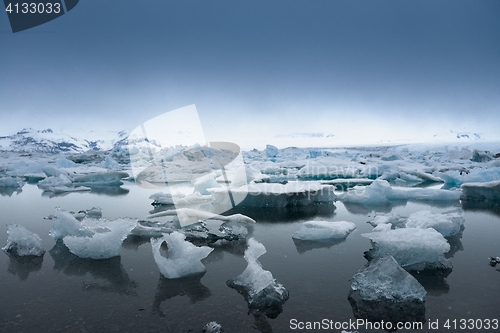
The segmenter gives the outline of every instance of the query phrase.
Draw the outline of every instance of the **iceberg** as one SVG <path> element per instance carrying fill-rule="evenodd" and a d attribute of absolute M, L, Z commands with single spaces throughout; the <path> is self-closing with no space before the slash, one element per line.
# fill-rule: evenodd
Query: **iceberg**
<path fill-rule="evenodd" d="M 272 145 L 267 144 L 266 146 L 266 150 L 265 150 L 267 158 L 273 158 L 277 156 L 278 152 L 278 148 Z"/>
<path fill-rule="evenodd" d="M 408 270 L 441 269 L 451 269 L 451 263 L 444 258 L 444 254 L 450 250 L 450 246 L 444 237 L 438 232 L 431 228 L 426 229 L 412 228 L 403 228 L 399 229 L 361 234 L 369 239 L 373 242 L 373 249 L 364 253 L 368 259 L 379 259 L 389 254 L 404 268 Z"/>
<path fill-rule="evenodd" d="M 370 223 L 372 226 L 377 227 L 378 225 L 389 224 L 396 227 L 404 227 L 406 219 L 402 217 L 398 214 L 392 213 L 385 214 L 381 213 L 377 213 L 377 214 L 374 219 L 373 219 L 367 223 Z"/>
<path fill-rule="evenodd" d="M 244 257 L 248 264 L 245 270 L 239 276 L 232 280 L 227 281 L 227 285 L 232 288 L 243 294 L 248 303 L 249 308 L 258 312 L 266 314 L 269 318 L 276 318 L 282 312 L 282 308 L 284 304 L 289 297 L 289 293 L 287 289 L 273 277 L 272 273 L 263 269 L 258 259 L 262 255 L 267 252 L 264 245 L 251 238 L 248 242 L 248 247 L 245 251 Z"/>
<path fill-rule="evenodd" d="M 154 259 L 162 275 L 169 279 L 174 279 L 197 274 L 207 271 L 201 261 L 201 260 L 207 257 L 214 249 L 204 246 L 200 248 L 185 240 L 185 235 L 178 232 L 174 232 L 170 234 L 165 234 L 159 238 L 150 238 Z M 166 257 L 162 256 L 160 249 L 163 242 L 166 242 L 168 249 L 168 256 Z"/>
<path fill-rule="evenodd" d="M 57 176 L 50 176 L 40 181 L 39 181 L 37 186 L 41 189 L 46 190 L 50 190 L 51 188 L 60 187 L 68 187 L 72 184 L 72 180 L 67 176 L 64 174 L 60 174 Z"/>
<path fill-rule="evenodd" d="M 434 213 L 429 211 L 423 210 L 411 214 L 408 218 L 406 222 L 406 228 L 419 228 L 424 229 L 429 228 L 433 228 L 445 237 L 453 236 L 460 232 L 464 222 L 463 214 L 460 212 L 438 213 Z"/>
<path fill-rule="evenodd" d="M 6 176 L 8 177 L 0 177 L 0 188 L 5 188 L 9 187 L 16 188 L 21 188 L 23 187 L 25 183 L 22 181 L 13 177 L 12 177 Z"/>
<path fill-rule="evenodd" d="M 426 291 L 416 279 L 401 267 L 392 256 L 387 255 L 379 259 L 372 260 L 368 265 L 357 272 L 349 282 L 353 291 L 359 292 L 361 299 L 370 301 L 382 299 L 398 301 L 417 301 L 421 302 L 425 301 Z"/>
<path fill-rule="evenodd" d="M 152 204 L 150 204 L 154 206 L 167 205 L 174 205 L 174 201 L 171 194 L 168 193 L 158 192 L 153 194 L 148 198 L 154 200 Z"/>
<path fill-rule="evenodd" d="M 19 257 L 30 256 L 35 256 L 39 257 L 44 255 L 45 251 L 42 246 L 42 241 L 40 237 L 36 234 L 28 230 L 22 226 L 15 224 L 8 224 L 7 227 L 8 238 L 6 243 L 2 250 L 6 252 L 14 255 Z"/>
<path fill-rule="evenodd" d="M 123 242 L 136 225 L 136 220 L 123 218 L 121 218 L 110 221 L 97 220 L 94 224 L 93 236 L 76 236 L 70 235 L 63 238 L 64 243 L 72 253 L 81 258 L 101 259 L 105 259 L 121 255 L 120 254 L 120 249 Z"/>
<path fill-rule="evenodd" d="M 500 181 L 493 181 L 489 182 L 468 183 L 462 184 L 461 188 L 463 193 L 461 199 L 467 201 L 500 201 Z"/>
<path fill-rule="evenodd" d="M 202 329 L 202 333 L 223 333 L 223 331 L 222 326 L 215 321 L 213 321 L 204 325 Z"/>
<path fill-rule="evenodd" d="M 56 221 L 49 232 L 49 234 L 53 239 L 57 241 L 62 239 L 67 236 L 81 236 L 79 237 L 92 236 L 94 233 L 86 228 L 85 228 L 81 222 L 77 220 L 77 218 L 70 213 L 57 209 L 55 214 L 48 217 L 50 219 Z"/>
<path fill-rule="evenodd" d="M 146 218 L 150 219 L 165 216 L 177 216 L 179 220 L 181 227 L 207 220 L 212 219 L 223 221 L 229 221 L 245 223 L 255 223 L 255 221 L 249 217 L 241 214 L 235 214 L 227 216 L 220 215 L 205 211 L 188 208 L 180 208 L 165 211 L 149 215 Z"/>
<path fill-rule="evenodd" d="M 344 221 L 331 222 L 325 221 L 310 221 L 302 223 L 299 229 L 291 238 L 302 240 L 315 240 L 338 239 L 343 239 L 347 237 L 356 227 L 355 223 Z"/>
<path fill-rule="evenodd" d="M 275 183 L 252 183 L 229 191 L 234 196 L 247 195 L 240 204 L 240 206 L 250 207 L 271 208 L 280 208 L 312 205 L 320 203 L 330 203 L 335 201 L 334 186 L 330 185 L 325 185 L 315 182 L 290 182 L 284 185 Z M 212 196 L 212 204 L 216 206 L 219 205 L 226 205 L 228 199 L 226 189 L 210 189 Z"/>
<path fill-rule="evenodd" d="M 125 172 L 115 171 L 110 171 L 108 172 L 100 172 L 92 173 L 85 175 L 74 177 L 73 181 L 75 185 L 88 186 L 119 186 L 123 184 L 122 179 L 129 177 L 129 174 Z"/>
<path fill-rule="evenodd" d="M 221 187 L 221 185 L 217 183 L 217 182 L 214 177 L 213 173 L 194 179 L 192 183 L 194 187 L 194 191 L 199 193 L 202 195 L 208 195 L 211 193 L 207 190 L 210 188 L 214 188 Z"/>

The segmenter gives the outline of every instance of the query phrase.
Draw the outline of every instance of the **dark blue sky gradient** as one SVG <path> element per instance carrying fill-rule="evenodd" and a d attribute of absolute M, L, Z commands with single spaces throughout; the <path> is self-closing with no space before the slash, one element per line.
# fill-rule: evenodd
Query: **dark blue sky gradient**
<path fill-rule="evenodd" d="M 214 139 L 234 139 L 235 135 L 251 140 L 260 129 L 269 136 L 297 132 L 341 132 L 351 125 L 356 128 L 352 135 L 377 135 L 362 128 L 392 125 L 396 136 L 428 127 L 431 132 L 439 129 L 484 132 L 490 137 L 497 132 L 500 107 L 500 1 L 259 1 L 210 0 L 144 1 L 111 1 L 83 0 L 69 13 L 47 24 L 22 32 L 11 34 L 6 14 L 0 16 L 0 95 L 1 135 L 27 127 L 64 129 L 78 126 L 84 129 L 130 129 L 159 114 L 190 104 L 196 104 L 207 135 Z"/>

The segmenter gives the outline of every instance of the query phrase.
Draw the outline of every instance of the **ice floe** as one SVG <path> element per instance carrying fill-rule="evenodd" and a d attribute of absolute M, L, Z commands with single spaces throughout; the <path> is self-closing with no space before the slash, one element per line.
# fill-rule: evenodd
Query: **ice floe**
<path fill-rule="evenodd" d="M 314 240 L 337 239 L 343 239 L 347 237 L 356 227 L 355 223 L 344 221 L 338 221 L 334 222 L 324 221 L 310 221 L 302 223 L 299 229 L 291 238 L 302 240 Z"/>
<path fill-rule="evenodd" d="M 444 237 L 438 232 L 431 228 L 426 229 L 412 228 L 403 228 L 399 229 L 374 232 L 362 234 L 362 236 L 369 238 L 373 244 L 373 249 L 365 253 L 368 259 L 379 259 L 389 254 L 404 268 L 408 270 L 441 269 L 448 269 L 452 267 L 450 262 L 444 258 L 444 254 L 450 250 L 450 246 Z"/>
<path fill-rule="evenodd" d="M 248 264 L 244 272 L 234 279 L 227 281 L 227 285 L 232 288 L 243 294 L 248 303 L 249 308 L 264 314 L 271 318 L 277 317 L 282 311 L 283 305 L 289 297 L 289 293 L 287 289 L 273 277 L 272 273 L 263 269 L 258 259 L 262 255 L 266 253 L 265 246 L 252 238 L 248 240 L 248 247 L 245 252 L 244 257 Z"/>
<path fill-rule="evenodd" d="M 461 188 L 463 193 L 462 200 L 471 201 L 500 201 L 500 181 L 495 181 L 488 182 L 470 183 L 461 184 Z"/>
<path fill-rule="evenodd" d="M 458 211 L 446 213 L 435 213 L 425 210 L 423 210 L 410 214 L 406 221 L 406 227 L 409 228 L 422 228 L 420 229 L 432 228 L 439 232 L 445 237 L 456 235 L 461 229 L 464 223 L 463 213 Z"/>
<path fill-rule="evenodd" d="M 384 299 L 398 301 L 417 301 L 421 302 L 425 301 L 426 291 L 416 279 L 400 266 L 392 256 L 387 255 L 379 259 L 372 260 L 368 265 L 357 272 L 349 282 L 353 291 L 357 291 L 362 299 L 370 301 Z"/>
<path fill-rule="evenodd" d="M 6 252 L 20 257 L 29 256 L 42 256 L 46 252 L 42 246 L 42 241 L 40 237 L 36 234 L 28 230 L 24 227 L 16 224 L 7 224 L 7 229 L 8 237 L 5 246 L 1 249 Z"/>
<path fill-rule="evenodd" d="M 185 235 L 178 232 L 172 232 L 174 233 L 164 235 L 158 238 L 151 238 L 151 243 L 153 255 L 156 263 L 162 275 L 167 278 L 172 279 L 193 275 L 205 272 L 205 267 L 201 262 L 202 259 L 207 257 L 214 249 L 204 246 L 198 247 L 185 240 Z M 167 243 L 167 257 L 163 256 L 160 251 L 162 243 Z"/>

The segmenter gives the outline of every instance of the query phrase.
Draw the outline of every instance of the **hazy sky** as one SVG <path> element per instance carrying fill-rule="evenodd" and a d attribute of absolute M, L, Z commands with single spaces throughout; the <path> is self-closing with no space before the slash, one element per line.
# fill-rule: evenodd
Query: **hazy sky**
<path fill-rule="evenodd" d="M 13 133 L 25 127 L 41 129 L 50 127 L 57 131 L 94 130 L 130 130 L 159 114 L 195 103 L 207 140 L 225 140 L 249 146 L 282 141 L 277 136 L 298 133 L 322 132 L 335 135 L 331 144 L 346 142 L 378 142 L 386 140 L 429 139 L 434 134 L 452 130 L 478 132 L 490 139 L 500 138 L 500 1 L 430 1 L 240 0 L 147 0 L 82 0 L 72 11 L 49 23 L 15 34 L 11 32 L 6 13 L 0 15 L 0 135 Z"/>

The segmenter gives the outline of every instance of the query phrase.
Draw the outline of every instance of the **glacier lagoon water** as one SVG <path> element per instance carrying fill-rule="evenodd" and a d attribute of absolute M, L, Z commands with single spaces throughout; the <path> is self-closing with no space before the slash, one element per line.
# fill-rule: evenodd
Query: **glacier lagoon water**
<path fill-rule="evenodd" d="M 335 203 L 336 209 L 326 206 L 299 210 L 289 213 L 263 209 L 251 209 L 243 212 L 258 221 L 252 236 L 266 247 L 267 253 L 259 258 L 263 268 L 272 272 L 273 276 L 289 290 L 290 297 L 283 307 L 283 312 L 273 319 L 248 313 L 247 304 L 242 296 L 226 285 L 226 281 L 239 275 L 247 267 L 243 255 L 244 248 L 217 248 L 203 261 L 207 270 L 202 276 L 171 280 L 162 277 L 154 261 L 149 241 L 139 238 L 128 238 L 122 246 L 120 257 L 103 260 L 81 259 L 71 254 L 63 247 L 58 247 L 48 234 L 53 222 L 42 218 L 53 213 L 55 207 L 77 211 L 99 206 L 106 218 L 133 217 L 144 217 L 152 210 L 151 201 L 148 197 L 157 190 L 144 189 L 127 183 L 120 189 L 104 190 L 87 193 L 76 193 L 52 198 L 44 197 L 36 186 L 26 185 L 20 194 L 0 197 L 1 220 L 4 224 L 17 223 L 41 236 L 46 251 L 42 261 L 24 261 L 11 258 L 4 253 L 0 254 L 0 283 L 2 287 L 2 303 L 0 307 L 0 332 L 108 332 L 112 331 L 129 332 L 199 332 L 206 323 L 217 320 L 226 332 L 291 332 L 290 321 L 311 322 L 325 319 L 342 322 L 356 319 L 348 299 L 350 288 L 348 280 L 367 262 L 362 253 L 371 248 L 370 241 L 360 235 L 373 229 L 367 222 L 374 214 L 360 206 Z M 416 276 L 427 292 L 425 304 L 425 320 L 444 322 L 449 319 L 500 319 L 500 272 L 487 264 L 489 256 L 500 256 L 500 210 L 490 205 L 464 207 L 465 228 L 461 236 L 454 241 L 448 257 L 454 266 L 449 276 Z M 291 238 L 302 222 L 312 219 L 355 222 L 357 228 L 344 241 L 325 243 L 296 242 Z M 418 210 L 445 211 L 452 207 L 420 203 L 408 203 L 404 205 L 379 207 L 375 210 L 390 211 L 406 216 Z M 8 234 L 0 229 L 0 245 L 5 245 Z M 360 332 L 369 332 L 361 327 Z"/>

